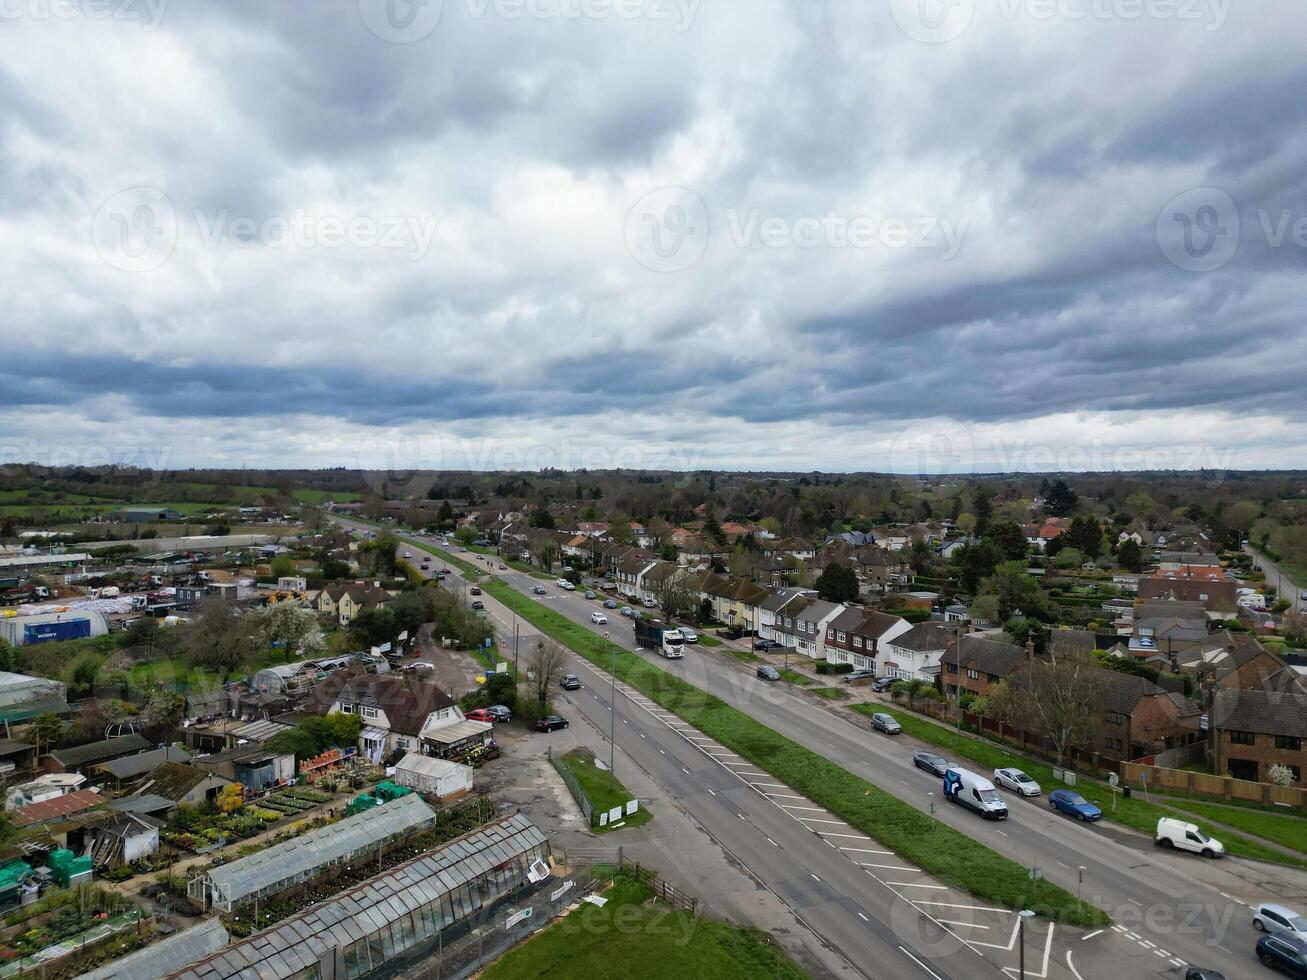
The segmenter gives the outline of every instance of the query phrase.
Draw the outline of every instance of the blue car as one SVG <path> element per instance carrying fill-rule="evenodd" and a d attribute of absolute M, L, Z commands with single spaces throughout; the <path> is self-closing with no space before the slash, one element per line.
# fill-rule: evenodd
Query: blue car
<path fill-rule="evenodd" d="M 618 609 L 618 604 L 615 600 L 611 599 L 606 599 L 603 604 L 605 608 L 612 609 Z"/>
<path fill-rule="evenodd" d="M 1285 936 L 1275 935 L 1267 935 L 1258 940 L 1255 949 L 1257 957 L 1263 965 L 1293 977 L 1307 978 L 1307 942 Z"/>
<path fill-rule="evenodd" d="M 1083 821 L 1095 821 L 1101 819 L 1102 813 L 1099 808 L 1074 791 L 1063 789 L 1059 789 L 1050 793 L 1048 799 L 1050 808 L 1054 809 Z"/>

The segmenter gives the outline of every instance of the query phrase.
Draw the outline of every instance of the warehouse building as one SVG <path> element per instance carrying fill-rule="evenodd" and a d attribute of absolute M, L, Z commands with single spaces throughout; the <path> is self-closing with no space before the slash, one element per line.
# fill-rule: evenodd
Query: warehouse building
<path fill-rule="evenodd" d="M 525 892 L 549 878 L 547 837 L 523 816 L 515 813 L 375 877 L 172 974 L 173 980 L 226 980 L 253 976 L 265 980 L 354 980 L 361 977 L 394 975 L 436 950 L 447 929 L 456 928 L 503 905 L 521 900 Z M 379 813 L 418 797 L 408 796 L 359 816 Z"/>
<path fill-rule="evenodd" d="M 409 795 L 334 823 L 228 864 L 212 868 L 192 879 L 188 885 L 188 894 L 196 903 L 229 912 L 244 904 L 273 895 L 315 878 L 330 868 L 374 855 L 389 845 L 435 825 L 437 814 L 416 795 Z"/>
<path fill-rule="evenodd" d="M 30 615 L 0 616 L 0 638 L 4 638 L 12 646 L 28 645 L 47 641 L 102 636 L 108 632 L 108 625 L 103 613 L 88 609 L 78 609 L 70 611 Z"/>

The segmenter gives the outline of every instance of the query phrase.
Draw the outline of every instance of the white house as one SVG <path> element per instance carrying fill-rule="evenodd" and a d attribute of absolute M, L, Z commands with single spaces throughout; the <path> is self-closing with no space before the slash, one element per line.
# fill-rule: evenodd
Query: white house
<path fill-rule="evenodd" d="M 933 682 L 939 673 L 941 660 L 955 631 L 943 628 L 931 622 L 924 622 L 916 625 L 883 644 L 884 654 L 877 659 L 877 674 L 882 677 Z"/>

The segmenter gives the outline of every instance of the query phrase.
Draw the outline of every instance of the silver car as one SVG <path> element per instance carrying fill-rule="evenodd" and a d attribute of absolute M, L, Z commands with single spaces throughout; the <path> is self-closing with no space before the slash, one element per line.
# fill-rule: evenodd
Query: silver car
<path fill-rule="evenodd" d="M 1024 796 L 1034 797 L 1040 795 L 1041 791 L 1040 785 L 1020 769 L 1008 767 L 995 769 L 993 775 L 995 784 Z"/>
<path fill-rule="evenodd" d="M 1307 919 L 1291 908 L 1275 903 L 1263 903 L 1256 908 L 1253 919 L 1254 928 L 1260 931 L 1307 941 Z"/>

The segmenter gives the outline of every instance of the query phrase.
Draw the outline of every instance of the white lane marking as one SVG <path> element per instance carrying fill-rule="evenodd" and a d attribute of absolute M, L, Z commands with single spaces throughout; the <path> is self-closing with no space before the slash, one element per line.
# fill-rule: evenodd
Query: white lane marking
<path fill-rule="evenodd" d="M 801 810 L 813 812 L 825 812 L 823 808 L 817 808 L 817 807 L 793 805 L 779 804 L 783 808 L 787 810 Z"/>
<path fill-rule="evenodd" d="M 933 890 L 947 890 L 947 886 L 907 882 L 903 882 L 887 881 L 887 884 L 899 887 L 910 887 Z"/>
<path fill-rule="evenodd" d="M 1100 929 L 1081 937 L 1081 941 L 1089 940 L 1103 933 L 1104 929 Z"/>
<path fill-rule="evenodd" d="M 1152 949 L 1156 948 L 1156 944 L 1152 943 L 1153 942 L 1147 940 L 1141 939 L 1140 943 L 1144 948 L 1148 949 Z"/>
<path fill-rule="evenodd" d="M 779 846 L 772 838 L 768 837 L 766 837 L 769 843 L 770 843 L 774 846 L 779 847 Z"/>
<path fill-rule="evenodd" d="M 1172 964 L 1178 967 L 1183 967 L 1187 965 L 1185 961 L 1175 957 L 1172 957 L 1170 961 Z"/>
<path fill-rule="evenodd" d="M 715 797 L 717 794 L 710 788 L 709 787 L 708 791 L 711 795 Z"/>
<path fill-rule="evenodd" d="M 687 775 L 691 774 L 689 770 L 683 767 L 682 766 L 682 771 Z"/>
<path fill-rule="evenodd" d="M 1160 949 L 1155 949 L 1154 954 L 1162 958 L 1169 958 L 1169 954 L 1167 951 Z"/>
<path fill-rule="evenodd" d="M 937 906 L 949 908 L 957 908 L 978 911 L 1004 913 L 1011 914 L 1011 909 L 984 907 L 946 902 L 922 900 L 915 900 L 915 904 Z"/>
<path fill-rule="evenodd" d="M 779 793 L 765 793 L 764 795 L 771 798 L 781 798 L 800 799 L 804 799 L 805 797 L 799 795 Z"/>
<path fill-rule="evenodd" d="M 1001 830 L 996 831 L 1001 835 L 1006 837 L 1010 836 L 1007 833 Z"/>
<path fill-rule="evenodd" d="M 989 930 L 989 926 L 969 922 L 941 919 L 936 920 L 944 924 L 982 930 Z"/>
<path fill-rule="evenodd" d="M 810 876 L 816 881 L 820 883 L 821 879 L 815 874 L 810 872 Z"/>
<path fill-rule="evenodd" d="M 767 786 L 779 788 L 790 788 L 784 784 L 764 782 L 750 782 L 749 785 L 757 787 L 758 786 Z"/>
<path fill-rule="evenodd" d="M 866 868 L 877 868 L 887 870 L 892 870 L 910 873 L 921 873 L 920 868 L 882 864 L 866 863 L 860 863 L 860 866 Z"/>
<path fill-rule="evenodd" d="M 644 733 L 640 733 L 640 737 L 642 738 L 646 738 L 646 736 Z"/>
<path fill-rule="evenodd" d="M 1066 953 L 1066 959 L 1068 968 L 1069 968 L 1076 980 L 1084 980 L 1084 979 L 1075 967 L 1072 961 L 1072 954 L 1069 949 Z"/>
<path fill-rule="evenodd" d="M 869 922 L 870 921 L 866 915 L 861 912 L 857 912 L 858 916 L 865 922 Z"/>
<path fill-rule="evenodd" d="M 939 974 L 937 974 L 904 947 L 900 945 L 898 948 L 910 959 L 924 971 L 936 980 L 942 980 Z"/>
<path fill-rule="evenodd" d="M 808 823 L 822 823 L 826 824 L 839 825 L 843 823 L 842 821 L 834 820 L 828 820 L 813 818 L 795 817 L 795 819 Z"/>
<path fill-rule="evenodd" d="M 845 847 L 841 846 L 840 849 L 844 851 L 863 853 L 882 855 L 892 855 L 894 852 L 884 850 L 863 848 Z M 831 836 L 844 836 L 842 835 L 828 835 Z"/>
<path fill-rule="evenodd" d="M 1115 932 L 1122 933 L 1126 932 L 1126 927 L 1118 924 L 1111 927 Z"/>
<path fill-rule="evenodd" d="M 850 834 L 828 833 L 824 835 L 826 836 L 855 839 L 871 842 L 873 839 L 861 834 Z"/>
<path fill-rule="evenodd" d="M 737 817 L 742 820 L 746 820 L 745 816 L 741 813 L 737 813 Z"/>

